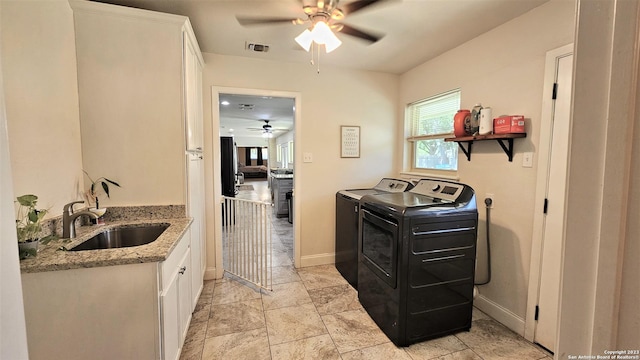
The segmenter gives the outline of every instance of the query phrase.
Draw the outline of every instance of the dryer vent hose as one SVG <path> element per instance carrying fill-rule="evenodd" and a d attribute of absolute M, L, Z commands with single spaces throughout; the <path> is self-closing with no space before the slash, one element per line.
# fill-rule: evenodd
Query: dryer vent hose
<path fill-rule="evenodd" d="M 487 277 L 486 281 L 479 283 L 475 283 L 475 285 L 484 285 L 488 284 L 491 280 L 491 262 L 490 239 L 490 210 L 492 203 L 492 198 L 485 198 L 484 203 L 485 201 L 486 215 L 486 241 L 487 263 Z"/>

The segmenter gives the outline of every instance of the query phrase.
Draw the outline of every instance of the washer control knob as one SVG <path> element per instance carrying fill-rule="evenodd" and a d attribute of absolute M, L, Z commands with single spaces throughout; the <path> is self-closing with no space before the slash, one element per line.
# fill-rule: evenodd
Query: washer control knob
<path fill-rule="evenodd" d="M 436 185 L 432 186 L 431 190 L 434 192 L 438 191 L 439 189 L 440 191 L 440 185 L 438 184 L 434 184 Z"/>

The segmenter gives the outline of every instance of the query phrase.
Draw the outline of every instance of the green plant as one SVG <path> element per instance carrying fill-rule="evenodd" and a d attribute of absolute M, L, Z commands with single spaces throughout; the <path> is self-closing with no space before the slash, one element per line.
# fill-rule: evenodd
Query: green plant
<path fill-rule="evenodd" d="M 47 210 L 41 210 L 36 208 L 37 201 L 38 197 L 32 194 L 28 194 L 17 197 L 17 201 L 19 205 L 17 213 L 16 226 L 18 242 L 25 242 L 29 240 L 37 240 L 38 236 L 42 229 L 41 222 L 44 217 L 47 213 Z"/>
<path fill-rule="evenodd" d="M 83 170 L 84 173 L 91 182 L 90 188 L 87 192 L 88 199 L 88 203 L 95 202 L 95 208 L 98 209 L 99 207 L 99 198 L 100 192 L 99 194 L 100 189 L 105 193 L 109 199 L 110 197 L 109 184 L 119 187 L 121 186 L 116 182 L 111 180 L 104 177 L 97 178 L 96 180 L 93 180 L 87 172 Z M 100 185 L 99 189 L 97 185 Z"/>

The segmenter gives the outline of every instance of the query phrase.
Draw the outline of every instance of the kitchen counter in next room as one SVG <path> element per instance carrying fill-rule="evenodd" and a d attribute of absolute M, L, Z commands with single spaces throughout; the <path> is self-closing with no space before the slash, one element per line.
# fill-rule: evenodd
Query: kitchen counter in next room
<path fill-rule="evenodd" d="M 61 239 L 51 241 L 46 245 L 40 244 L 40 249 L 36 257 L 20 261 L 21 273 L 31 273 L 110 266 L 154 262 L 161 262 L 167 259 L 171 252 L 187 230 L 192 222 L 192 218 L 174 218 L 169 219 L 121 220 L 109 221 L 104 225 L 77 226 L 78 236 L 70 242 L 65 242 Z M 60 247 L 71 248 L 87 240 L 97 234 L 110 228 L 150 224 L 162 224 L 163 222 L 170 225 L 156 240 L 148 244 L 130 247 L 107 249 L 76 251 L 62 251 Z"/>
<path fill-rule="evenodd" d="M 293 187 L 293 182 L 294 174 L 271 174 L 271 187 L 273 202 L 275 206 L 276 216 L 279 217 L 284 217 L 288 216 L 289 212 L 286 194 L 292 191 Z"/>

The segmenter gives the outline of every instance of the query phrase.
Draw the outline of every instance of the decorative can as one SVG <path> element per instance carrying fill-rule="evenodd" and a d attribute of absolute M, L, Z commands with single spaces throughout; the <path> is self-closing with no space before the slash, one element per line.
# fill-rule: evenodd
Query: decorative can
<path fill-rule="evenodd" d="M 481 104 L 477 103 L 473 108 L 471 112 L 470 121 L 465 127 L 465 129 L 468 135 L 473 135 L 477 133 L 478 133 L 479 129 L 480 117 L 480 112 L 483 108 Z"/>
<path fill-rule="evenodd" d="M 465 125 L 470 117 L 470 110 L 466 110 L 462 109 L 458 110 L 454 117 L 454 133 L 455 137 L 462 137 L 468 134 L 465 131 Z"/>

